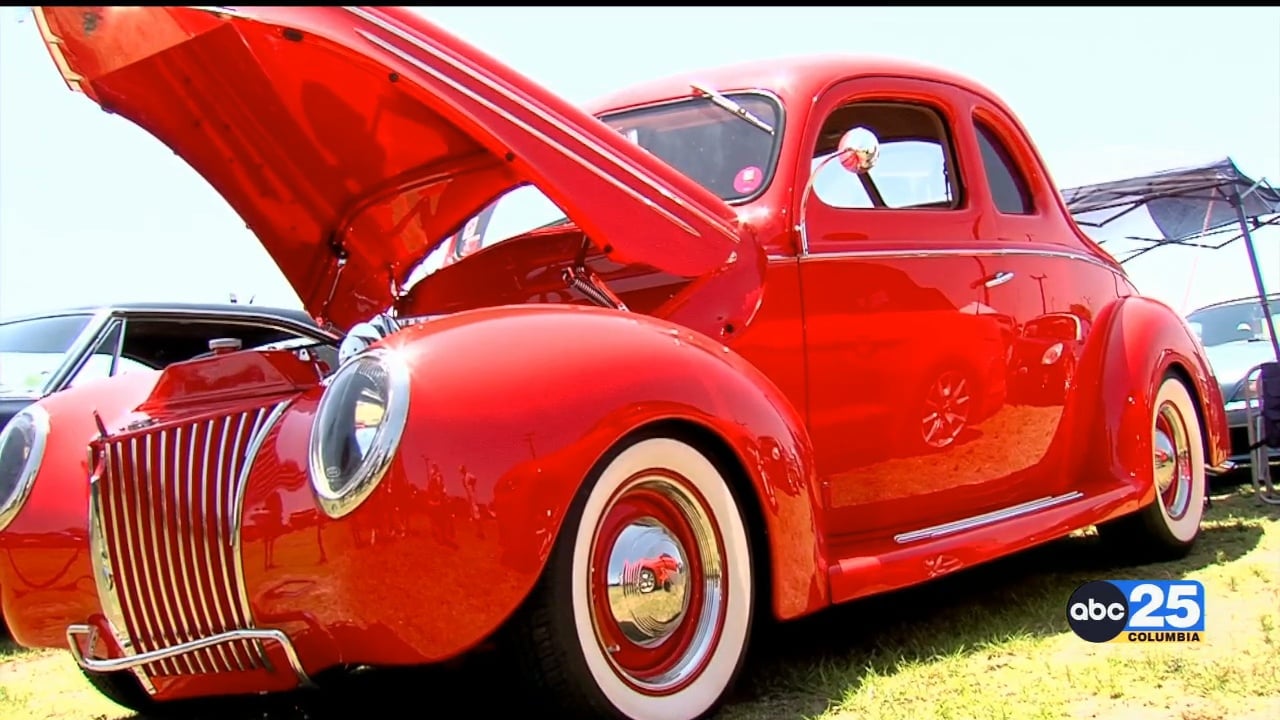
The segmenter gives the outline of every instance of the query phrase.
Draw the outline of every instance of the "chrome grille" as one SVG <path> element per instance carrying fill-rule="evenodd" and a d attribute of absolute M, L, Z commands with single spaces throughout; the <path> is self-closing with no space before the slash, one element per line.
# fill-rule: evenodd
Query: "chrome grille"
<path fill-rule="evenodd" d="M 247 472 L 264 436 L 285 405 L 281 403 L 182 424 L 147 429 L 109 439 L 103 444 L 91 511 L 98 542 L 105 552 L 95 553 L 105 597 L 104 611 L 127 654 L 150 652 L 233 630 L 253 627 L 241 566 L 238 522 Z M 150 677 L 254 670 L 267 665 L 265 651 L 259 641 L 241 640 L 151 663 L 141 670 Z"/>

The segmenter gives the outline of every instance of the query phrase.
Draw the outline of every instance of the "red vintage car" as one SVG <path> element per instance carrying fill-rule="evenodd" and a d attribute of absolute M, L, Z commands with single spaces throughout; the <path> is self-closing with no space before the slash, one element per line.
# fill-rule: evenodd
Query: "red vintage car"
<path fill-rule="evenodd" d="M 626 569 L 620 579 L 632 586 L 640 593 L 647 594 L 659 589 L 668 592 L 672 591 L 678 576 L 683 567 L 681 560 L 664 551 L 657 557 L 645 558 L 625 566 Z"/>
<path fill-rule="evenodd" d="M 718 706 L 740 668 L 754 617 L 787 620 L 985 562 L 1089 526 L 1156 557 L 1184 554 L 1199 535 L 1207 473 L 1227 457 L 1223 403 L 1200 345 L 1174 310 L 1138 294 L 1119 266 L 1076 228 L 1023 126 L 991 91 L 948 72 L 900 62 L 842 57 L 770 61 L 660 80 L 579 110 L 409 10 L 365 7 L 46 8 L 34 12 L 53 59 L 72 88 L 151 133 L 196 169 L 242 215 L 317 319 L 347 334 L 342 365 L 332 374 L 287 352 L 237 351 L 77 388 L 32 406 L 0 445 L 3 611 L 21 645 L 67 647 L 96 687 L 123 705 L 152 712 L 175 700 L 289 690 L 350 666 L 407 666 L 441 662 L 497 642 L 551 700 L 588 716 L 670 720 L 698 717 Z M 1089 313 L 1073 353 L 1074 382 L 1055 404 L 1016 405 L 1003 387 L 1019 328 L 1049 313 Z M 658 547 L 683 565 L 671 593 L 630 594 L 615 570 L 653 556 Z M 74 581 L 40 589 L 31 571 L 59 561 Z M 470 225 L 466 249 L 447 264 L 432 254 Z"/>

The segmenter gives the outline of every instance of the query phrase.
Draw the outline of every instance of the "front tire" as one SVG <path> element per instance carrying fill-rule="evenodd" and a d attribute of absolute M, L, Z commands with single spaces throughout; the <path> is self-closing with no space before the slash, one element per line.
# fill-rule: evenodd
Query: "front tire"
<path fill-rule="evenodd" d="M 116 704 L 142 715 L 155 715 L 163 706 L 152 699 L 133 674 L 127 671 L 103 673 L 80 669 L 83 675 L 98 692 Z"/>
<path fill-rule="evenodd" d="M 1135 559 L 1156 561 L 1177 559 L 1188 555 L 1199 535 L 1206 495 L 1206 472 L 1201 428 L 1194 401 L 1184 382 L 1171 373 L 1164 378 L 1154 399 L 1150 429 L 1153 453 L 1152 472 L 1156 493 L 1155 501 L 1137 513 L 1121 518 L 1099 528 L 1100 534 L 1123 550 L 1135 555 Z"/>
<path fill-rule="evenodd" d="M 609 455 L 576 496 L 542 577 L 512 628 L 528 672 L 523 674 L 573 716 L 625 718 L 629 720 L 693 720 L 716 710 L 736 678 L 745 656 L 754 603 L 751 548 L 742 512 L 721 469 L 693 446 L 669 437 L 649 437 L 634 442 Z M 680 560 L 686 576 L 668 593 L 640 593 L 636 561 L 666 552 Z"/>

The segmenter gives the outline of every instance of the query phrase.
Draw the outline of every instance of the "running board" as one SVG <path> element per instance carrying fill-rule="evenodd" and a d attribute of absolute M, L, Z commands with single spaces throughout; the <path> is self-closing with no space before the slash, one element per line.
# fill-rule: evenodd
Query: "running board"
<path fill-rule="evenodd" d="M 898 535 L 891 541 L 888 537 L 877 547 L 867 546 L 863 554 L 854 554 L 836 559 L 827 565 L 831 603 L 839 603 L 911 586 L 1033 547 L 1063 537 L 1083 527 L 1139 510 L 1143 501 L 1129 485 L 1094 493 L 1071 492 L 1009 507 L 997 511 Z"/>
<path fill-rule="evenodd" d="M 1074 491 L 1066 494 L 1046 497 L 982 514 L 897 535 L 893 538 L 896 543 L 905 544 L 927 539 L 934 539 L 998 522 L 1011 519 L 1066 503 L 1083 497 L 1083 493 Z"/>

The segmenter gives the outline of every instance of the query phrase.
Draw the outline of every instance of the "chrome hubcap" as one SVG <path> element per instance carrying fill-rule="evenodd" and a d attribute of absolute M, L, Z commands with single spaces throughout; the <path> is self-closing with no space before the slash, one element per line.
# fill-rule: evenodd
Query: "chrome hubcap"
<path fill-rule="evenodd" d="M 686 564 L 684 551 L 672 533 L 655 518 L 645 518 L 625 527 L 614 544 L 609 556 L 609 569 L 618 573 L 609 580 L 610 587 L 618 590 L 609 592 L 609 604 L 613 619 L 632 642 L 642 646 L 652 646 L 668 638 L 684 618 L 688 602 L 687 587 L 682 574 Z"/>
<path fill-rule="evenodd" d="M 684 479 L 656 473 L 634 477 L 616 494 L 597 524 L 592 562 L 592 620 L 598 639 L 619 678 L 645 694 L 673 693 L 695 679 L 713 652 L 725 614 L 725 583 L 723 551 L 709 511 Z"/>
<path fill-rule="evenodd" d="M 925 443 L 933 447 L 940 448 L 950 445 L 964 429 L 969 415 L 970 398 L 967 380 L 959 372 L 949 371 L 940 376 L 930 389 L 925 401 L 921 430 Z"/>
<path fill-rule="evenodd" d="M 1180 518 L 1187 511 L 1192 479 L 1191 456 L 1188 431 L 1182 415 L 1174 404 L 1165 402 L 1157 413 L 1153 437 L 1153 472 L 1156 489 L 1169 516 L 1174 519 Z"/>

